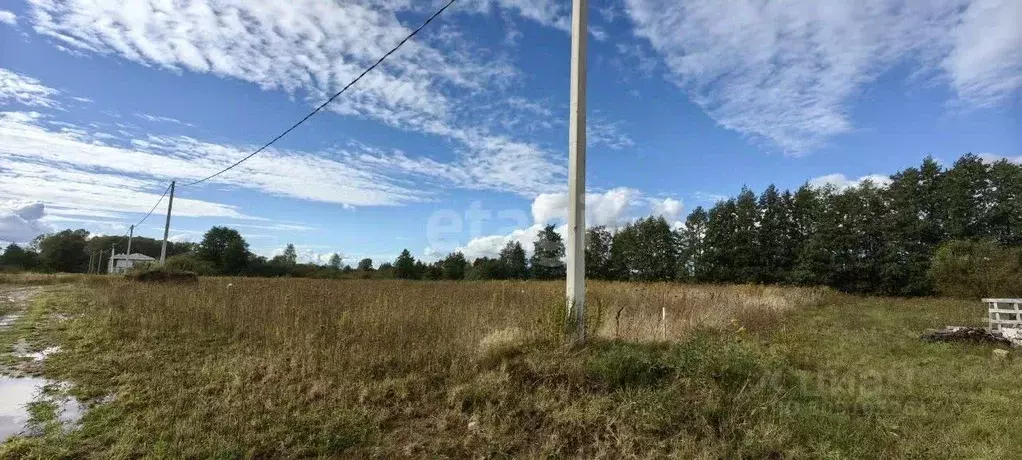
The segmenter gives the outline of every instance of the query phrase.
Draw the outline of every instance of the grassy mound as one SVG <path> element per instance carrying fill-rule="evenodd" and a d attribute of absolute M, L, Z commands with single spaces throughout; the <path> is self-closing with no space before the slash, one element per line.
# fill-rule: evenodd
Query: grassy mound
<path fill-rule="evenodd" d="M 156 267 L 131 272 L 126 274 L 126 278 L 132 281 L 143 282 L 172 283 L 198 283 L 198 275 L 194 272 L 181 270 L 169 269 L 162 267 Z"/>

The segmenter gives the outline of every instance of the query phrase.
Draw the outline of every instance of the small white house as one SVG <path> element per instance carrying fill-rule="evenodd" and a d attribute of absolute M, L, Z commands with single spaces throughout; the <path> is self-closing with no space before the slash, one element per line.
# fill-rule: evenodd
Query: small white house
<path fill-rule="evenodd" d="M 134 253 L 132 254 L 116 254 L 111 257 L 108 264 L 108 273 L 114 274 L 119 273 L 123 273 L 138 264 L 154 262 L 157 260 L 156 259 L 139 253 Z"/>

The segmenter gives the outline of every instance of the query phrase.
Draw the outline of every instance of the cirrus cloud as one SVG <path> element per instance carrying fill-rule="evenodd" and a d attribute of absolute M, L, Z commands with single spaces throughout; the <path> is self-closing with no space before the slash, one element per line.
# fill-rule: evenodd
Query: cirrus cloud
<path fill-rule="evenodd" d="M 662 57 L 677 85 L 721 126 L 758 139 L 764 139 L 794 155 L 810 153 L 831 138 L 856 129 L 850 115 L 851 102 L 864 86 L 905 60 L 917 64 L 921 74 L 937 74 L 951 86 L 964 106 L 992 106 L 1014 96 L 1022 86 L 1022 2 L 1007 0 L 961 0 L 941 1 L 871 0 L 859 2 L 821 2 L 810 0 L 779 2 L 690 0 L 683 3 L 667 0 L 626 0 L 626 9 L 635 25 L 635 35 L 648 40 Z"/>

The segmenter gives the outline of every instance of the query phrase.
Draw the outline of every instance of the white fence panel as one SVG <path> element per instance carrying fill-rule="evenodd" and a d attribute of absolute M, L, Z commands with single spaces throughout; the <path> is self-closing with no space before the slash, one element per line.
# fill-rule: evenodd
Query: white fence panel
<path fill-rule="evenodd" d="M 1022 329 L 1022 299 L 992 299 L 981 299 L 987 305 L 988 313 L 989 329 L 991 332 L 1000 331 L 1003 329 Z"/>

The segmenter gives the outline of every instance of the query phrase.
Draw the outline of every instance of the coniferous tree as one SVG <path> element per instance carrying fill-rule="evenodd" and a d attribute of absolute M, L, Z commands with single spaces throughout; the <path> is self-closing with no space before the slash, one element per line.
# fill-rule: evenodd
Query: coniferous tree
<path fill-rule="evenodd" d="M 704 240 L 707 226 L 708 216 L 705 210 L 700 206 L 695 208 L 686 219 L 684 226 L 678 232 L 679 256 L 678 267 L 676 277 L 680 280 L 689 281 L 703 278 L 702 275 L 704 270 L 702 263 L 704 248 Z"/>
<path fill-rule="evenodd" d="M 794 223 L 794 232 L 802 240 L 797 257 L 796 266 L 791 275 L 791 282 L 804 285 L 831 285 L 832 279 L 831 272 L 834 262 L 834 250 L 831 239 L 836 238 L 841 224 L 838 213 L 834 208 L 836 191 L 831 185 L 818 189 L 812 189 L 805 184 L 794 196 L 792 212 Z"/>
<path fill-rule="evenodd" d="M 530 261 L 532 276 L 537 279 L 556 279 L 565 277 L 565 266 L 562 259 L 565 255 L 565 247 L 561 237 L 555 230 L 554 225 L 547 225 L 539 234 L 534 244 L 534 250 L 533 255 Z"/>
<path fill-rule="evenodd" d="M 525 279 L 528 275 L 528 268 L 527 264 L 526 253 L 520 242 L 515 241 L 506 243 L 508 244 L 499 252 L 499 261 L 502 266 L 503 275 L 507 278 L 512 279 Z"/>
<path fill-rule="evenodd" d="M 468 263 L 462 252 L 455 252 L 450 254 L 445 258 L 441 260 L 441 265 L 443 273 L 443 278 L 449 280 L 459 280 L 464 279 L 468 267 Z"/>
<path fill-rule="evenodd" d="M 759 269 L 755 280 L 762 283 L 776 283 L 785 279 L 791 269 L 789 237 L 791 237 L 789 229 L 791 221 L 783 197 L 772 183 L 762 194 L 759 199 L 758 206 L 759 224 L 756 228 L 757 232 L 758 262 Z"/>
<path fill-rule="evenodd" d="M 1004 245 L 1018 246 L 1022 244 L 1022 164 L 1014 164 L 1002 159 L 991 165 L 989 170 L 990 188 L 988 198 L 990 203 L 987 222 L 989 237 Z"/>
<path fill-rule="evenodd" d="M 634 232 L 634 249 L 628 259 L 631 278 L 643 281 L 665 281 L 673 279 L 677 265 L 677 246 L 674 233 L 665 219 L 661 216 L 640 219 L 625 229 Z"/>
<path fill-rule="evenodd" d="M 737 227 L 735 211 L 736 207 L 735 200 L 729 199 L 718 203 L 709 210 L 704 243 L 704 255 L 703 260 L 705 267 L 702 281 L 719 282 L 733 282 L 737 280 L 735 269 L 737 261 L 735 256 Z"/>
<path fill-rule="evenodd" d="M 417 279 L 416 261 L 415 260 L 407 249 L 403 249 L 393 264 L 395 277 L 399 279 Z"/>
<path fill-rule="evenodd" d="M 953 167 L 946 172 L 941 182 L 942 187 L 944 228 L 946 232 L 945 238 L 952 240 L 964 240 L 984 238 L 987 236 L 987 228 L 988 181 L 989 171 L 987 166 L 978 156 L 967 154 L 956 161 Z"/>
<path fill-rule="evenodd" d="M 735 233 L 734 237 L 735 245 L 733 256 L 736 264 L 734 268 L 735 281 L 741 283 L 751 283 L 757 281 L 758 276 L 762 269 L 761 263 L 763 259 L 760 248 L 757 227 L 758 215 L 756 194 L 744 186 L 735 201 Z"/>

